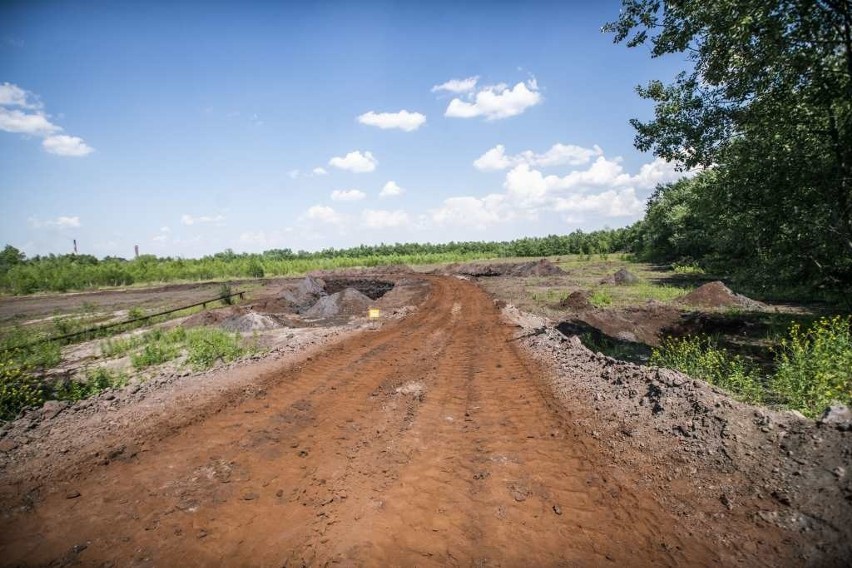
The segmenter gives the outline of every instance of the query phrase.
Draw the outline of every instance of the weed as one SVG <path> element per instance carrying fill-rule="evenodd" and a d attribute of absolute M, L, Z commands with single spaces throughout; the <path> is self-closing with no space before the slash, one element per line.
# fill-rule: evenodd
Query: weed
<path fill-rule="evenodd" d="M 679 263 L 672 263 L 672 268 L 675 274 L 684 275 L 701 275 L 705 274 L 704 269 L 699 266 L 697 262 L 691 261 Z"/>
<path fill-rule="evenodd" d="M 766 395 L 758 372 L 749 362 L 739 355 L 732 355 L 727 350 L 718 348 L 715 341 L 709 338 L 693 337 L 671 338 L 664 340 L 659 348 L 652 350 L 650 365 L 672 368 L 708 382 L 730 392 L 738 399 L 752 404 L 761 403 Z"/>
<path fill-rule="evenodd" d="M 613 298 L 611 294 L 607 289 L 603 288 L 597 288 L 590 297 L 590 301 L 594 306 L 599 308 L 608 306 L 613 303 Z"/>
<path fill-rule="evenodd" d="M 782 340 L 777 351 L 777 371 L 769 384 L 781 396 L 786 405 L 810 417 L 816 417 L 834 401 L 847 405 L 852 404 L 852 334 L 850 330 L 852 318 L 835 317 L 819 319 L 805 332 L 797 322 L 791 325 L 787 338 Z"/>
<path fill-rule="evenodd" d="M 61 383 L 55 388 L 53 395 L 56 400 L 62 400 L 75 401 L 84 399 L 97 394 L 106 389 L 120 387 L 127 383 L 127 377 L 121 373 L 114 372 L 104 367 L 87 368 L 85 381 L 68 380 Z"/>
<path fill-rule="evenodd" d="M 231 335 L 221 330 L 200 328 L 192 330 L 188 335 L 187 340 L 188 353 L 187 358 L 188 363 L 198 370 L 208 368 L 218 361 L 227 362 L 233 361 L 249 351 L 242 346 L 241 337 L 236 333 Z"/>

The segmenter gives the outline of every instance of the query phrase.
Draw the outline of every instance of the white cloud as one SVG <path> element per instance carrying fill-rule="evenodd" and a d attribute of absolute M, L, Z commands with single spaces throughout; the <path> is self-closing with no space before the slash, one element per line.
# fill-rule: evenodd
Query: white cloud
<path fill-rule="evenodd" d="M 331 199 L 335 201 L 355 201 L 364 199 L 367 195 L 365 193 L 359 190 L 355 189 L 349 190 L 334 190 L 331 194 Z"/>
<path fill-rule="evenodd" d="M 402 194 L 405 190 L 399 186 L 396 182 L 391 180 L 386 183 L 381 190 L 379 196 L 381 198 L 398 196 Z"/>
<path fill-rule="evenodd" d="M 43 113 L 39 112 L 32 114 L 28 114 L 19 110 L 11 110 L 0 107 L 0 130 L 13 133 L 19 133 L 28 135 L 47 136 L 62 130 L 63 129 L 51 123 Z"/>
<path fill-rule="evenodd" d="M 87 145 L 81 138 L 67 135 L 54 135 L 44 139 L 42 145 L 45 150 L 50 153 L 63 156 L 86 156 L 95 150 Z"/>
<path fill-rule="evenodd" d="M 16 85 L 6 82 L 0 85 L 0 130 L 12 133 L 43 137 L 42 145 L 44 150 L 55 155 L 78 157 L 85 156 L 93 152 L 93 148 L 86 144 L 82 138 L 61 134 L 63 128 L 51 122 L 47 115 L 41 110 L 43 106 L 34 94 L 28 92 Z"/>
<path fill-rule="evenodd" d="M 315 176 L 323 176 L 328 174 L 328 173 L 324 168 L 320 167 L 317 167 L 312 170 L 312 174 Z"/>
<path fill-rule="evenodd" d="M 293 169 L 287 172 L 287 176 L 291 178 L 292 179 L 297 179 L 300 175 L 300 170 L 296 169 Z"/>
<path fill-rule="evenodd" d="M 358 121 L 362 124 L 373 126 L 383 129 L 400 129 L 407 132 L 416 130 L 426 122 L 426 116 L 417 112 L 410 112 L 405 109 L 395 113 L 377 113 L 370 111 L 358 117 Z"/>
<path fill-rule="evenodd" d="M 201 216 L 195 217 L 187 214 L 183 214 L 180 219 L 181 223 L 187 226 L 191 226 L 196 224 L 215 223 L 220 223 L 224 222 L 225 218 L 223 215 L 207 216 Z"/>
<path fill-rule="evenodd" d="M 431 92 L 445 91 L 455 93 L 464 93 L 475 89 L 477 83 L 479 78 L 478 75 L 464 79 L 452 79 L 442 84 L 433 86 Z"/>
<path fill-rule="evenodd" d="M 507 211 L 504 205 L 504 196 L 496 194 L 491 194 L 483 198 L 479 198 L 470 196 L 456 197 L 445 199 L 441 208 L 430 212 L 432 221 L 439 225 L 452 225 L 472 228 L 483 230 L 490 226 L 512 218 L 511 214 Z"/>
<path fill-rule="evenodd" d="M 367 209 L 362 212 L 362 221 L 364 226 L 371 229 L 376 229 L 395 228 L 410 224 L 410 219 L 407 213 L 402 210 L 388 211 L 390 210 L 373 210 Z"/>
<path fill-rule="evenodd" d="M 0 86 L 0 106 L 15 106 L 27 109 L 41 108 L 41 103 L 36 100 L 34 96 L 16 85 L 7 82 L 3 82 Z"/>
<path fill-rule="evenodd" d="M 30 226 L 34 228 L 51 228 L 64 229 L 79 228 L 81 224 L 79 216 L 60 216 L 54 219 L 43 221 L 33 216 L 28 219 Z"/>
<path fill-rule="evenodd" d="M 502 84 L 483 87 L 477 92 L 466 95 L 466 101 L 456 97 L 450 102 L 445 112 L 445 116 L 459 118 L 472 118 L 481 116 L 490 121 L 518 115 L 523 113 L 526 109 L 541 103 L 542 98 L 535 80 L 531 79 L 525 83 L 520 81 L 512 88 Z"/>
<path fill-rule="evenodd" d="M 347 154 L 343 157 L 334 157 L 330 159 L 329 164 L 331 166 L 356 173 L 365 173 L 375 171 L 378 162 L 369 151 L 363 153 L 359 151 L 354 151 Z"/>
<path fill-rule="evenodd" d="M 336 212 L 333 208 L 321 205 L 314 205 L 308 209 L 305 216 L 309 219 L 332 224 L 340 223 L 343 219 L 341 215 Z"/>
<path fill-rule="evenodd" d="M 602 149 L 596 145 L 591 148 L 584 148 L 580 146 L 556 143 L 543 154 L 537 154 L 529 150 L 513 156 L 506 156 L 504 145 L 498 145 L 486 152 L 472 163 L 479 171 L 496 171 L 522 164 L 527 164 L 532 166 L 549 167 L 564 165 L 580 165 L 588 163 L 593 157 L 602 155 Z"/>

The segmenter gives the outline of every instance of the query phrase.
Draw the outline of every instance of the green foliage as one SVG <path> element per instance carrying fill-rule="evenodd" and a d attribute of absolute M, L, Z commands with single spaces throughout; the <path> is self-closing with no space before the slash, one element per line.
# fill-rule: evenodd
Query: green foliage
<path fill-rule="evenodd" d="M 653 121 L 631 121 L 637 132 L 635 146 L 685 167 L 714 166 L 692 180 L 660 187 L 652 197 L 644 224 L 638 230 L 638 246 L 647 257 L 673 261 L 689 256 L 715 272 L 725 272 L 758 289 L 798 286 L 841 293 L 852 286 L 852 42 L 852 5 L 848 1 L 834 2 L 750 1 L 736 0 L 666 2 L 624 0 L 619 19 L 604 28 L 629 46 L 650 45 L 652 56 L 685 53 L 695 66 L 690 72 L 680 74 L 669 85 L 656 80 L 638 89 L 640 96 L 656 103 Z"/>
<path fill-rule="evenodd" d="M 612 295 L 608 289 L 604 288 L 596 288 L 589 299 L 592 305 L 600 308 L 609 306 L 613 303 L 613 299 Z"/>
<path fill-rule="evenodd" d="M 239 334 L 228 334 L 221 330 L 210 328 L 197 328 L 189 332 L 187 336 L 187 362 L 197 370 L 209 368 L 218 361 L 225 362 L 230 362 L 249 352 L 242 344 L 243 342 Z"/>
<path fill-rule="evenodd" d="M 850 318 L 833 317 L 821 319 L 805 332 L 797 323 L 792 325 L 787 339 L 782 340 L 777 355 L 777 371 L 770 382 L 772 389 L 782 397 L 786 405 L 810 417 L 818 417 L 833 401 L 852 406 L 852 334 L 849 329 L 852 322 Z"/>
<path fill-rule="evenodd" d="M 650 365 L 675 369 L 693 377 L 698 378 L 731 392 L 737 399 L 753 404 L 763 402 L 765 394 L 758 371 L 740 356 L 730 354 L 727 350 L 718 348 L 713 340 L 697 337 L 688 337 L 680 339 L 672 338 L 664 340 L 659 348 L 652 350 Z"/>
<path fill-rule="evenodd" d="M 29 368 L 18 359 L 13 356 L 0 360 L 0 420 L 9 420 L 14 418 L 23 408 L 41 405 L 45 399 L 45 394 L 42 382 Z"/>
<path fill-rule="evenodd" d="M 705 270 L 697 263 L 693 261 L 685 261 L 678 263 L 672 263 L 672 269 L 675 274 L 684 275 L 701 275 L 705 274 Z"/>
<path fill-rule="evenodd" d="M 53 398 L 57 400 L 77 401 L 93 396 L 109 388 L 115 388 L 123 386 L 127 383 L 127 378 L 124 374 L 110 370 L 104 367 L 95 367 L 86 370 L 85 380 L 68 380 L 61 383 L 54 389 Z"/>

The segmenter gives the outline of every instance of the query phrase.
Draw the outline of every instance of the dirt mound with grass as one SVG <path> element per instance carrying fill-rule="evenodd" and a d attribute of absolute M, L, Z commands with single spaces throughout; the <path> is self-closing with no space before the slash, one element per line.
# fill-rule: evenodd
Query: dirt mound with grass
<path fill-rule="evenodd" d="M 250 312 L 243 315 L 235 316 L 229 318 L 223 321 L 220 325 L 223 330 L 234 332 L 244 332 L 261 331 L 283 327 L 280 322 L 270 316 L 252 312 Z"/>
<path fill-rule="evenodd" d="M 475 277 L 513 276 L 518 277 L 567 275 L 567 273 L 547 259 L 520 263 L 474 263 L 452 264 L 447 266 L 440 270 L 441 274 L 461 275 Z"/>
<path fill-rule="evenodd" d="M 590 301 L 590 293 L 586 290 L 578 290 L 573 292 L 559 302 L 558 307 L 561 309 L 568 309 L 576 311 L 581 311 L 591 309 L 592 305 Z"/>
<path fill-rule="evenodd" d="M 211 326 L 218 325 L 230 318 L 238 317 L 246 313 L 246 309 L 235 306 L 229 306 L 221 308 L 207 310 L 190 316 L 183 321 L 181 325 L 186 328 L 190 328 L 204 326 Z"/>
<path fill-rule="evenodd" d="M 677 300 L 677 303 L 693 306 L 697 306 L 709 308 L 737 307 L 747 309 L 760 309 L 765 307 L 764 305 L 743 295 L 737 294 L 732 291 L 721 281 L 714 281 L 703 285 L 686 295 Z"/>
<path fill-rule="evenodd" d="M 372 299 L 353 288 L 347 288 L 341 291 L 321 298 L 309 309 L 303 315 L 309 318 L 323 319 L 344 316 L 361 316 L 366 315 L 368 309 L 373 303 Z"/>

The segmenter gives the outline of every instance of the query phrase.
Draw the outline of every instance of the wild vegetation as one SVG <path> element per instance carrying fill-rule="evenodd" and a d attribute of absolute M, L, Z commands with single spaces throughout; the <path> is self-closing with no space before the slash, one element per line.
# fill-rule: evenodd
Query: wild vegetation
<path fill-rule="evenodd" d="M 792 324 L 786 336 L 778 341 L 772 371 L 767 374 L 757 365 L 742 356 L 721 348 L 711 338 L 693 337 L 665 340 L 659 348 L 652 351 L 651 364 L 676 369 L 729 391 L 742 400 L 751 403 L 771 403 L 798 411 L 809 417 L 816 418 L 832 403 L 852 404 L 852 331 L 852 318 L 831 317 L 820 319 L 804 331 L 798 323 Z"/>
<path fill-rule="evenodd" d="M 852 40 L 852 4 L 844 0 L 799 1 L 795 0 L 753 1 L 738 0 L 663 2 L 644 0 L 624 0 L 620 17 L 604 28 L 630 47 L 649 45 L 652 58 L 684 53 L 694 67 L 678 75 L 670 85 L 657 80 L 637 88 L 640 96 L 655 103 L 655 117 L 649 121 L 631 120 L 636 132 L 635 146 L 700 173 L 689 179 L 658 187 L 649 203 L 644 221 L 636 229 L 635 250 L 648 258 L 671 262 L 682 258 L 769 292 L 780 287 L 799 295 L 821 290 L 843 293 L 852 288 Z"/>

